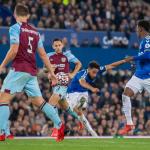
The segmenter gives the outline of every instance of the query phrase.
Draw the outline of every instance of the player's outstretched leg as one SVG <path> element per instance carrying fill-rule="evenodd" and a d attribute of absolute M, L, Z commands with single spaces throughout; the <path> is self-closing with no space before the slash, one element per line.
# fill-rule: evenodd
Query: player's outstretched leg
<path fill-rule="evenodd" d="M 128 133 L 129 132 L 134 129 L 134 127 L 132 119 L 132 114 L 131 109 L 132 109 L 130 97 L 134 96 L 134 93 L 130 88 L 126 87 L 124 92 L 122 96 L 123 110 L 124 113 L 126 118 L 127 123 L 124 128 L 119 131 L 120 136 L 121 135 L 124 135 Z"/>
<path fill-rule="evenodd" d="M 88 132 L 93 136 L 99 136 L 97 134 L 92 128 L 90 124 L 84 115 L 83 113 L 80 117 L 81 120 Z"/>
<path fill-rule="evenodd" d="M 78 114 L 73 110 L 72 110 L 67 101 L 68 100 L 62 99 L 64 100 L 60 100 L 59 103 L 59 104 L 63 110 L 64 110 L 73 117 L 78 120 L 78 126 L 79 130 L 82 130 L 84 127 L 82 123 Z"/>

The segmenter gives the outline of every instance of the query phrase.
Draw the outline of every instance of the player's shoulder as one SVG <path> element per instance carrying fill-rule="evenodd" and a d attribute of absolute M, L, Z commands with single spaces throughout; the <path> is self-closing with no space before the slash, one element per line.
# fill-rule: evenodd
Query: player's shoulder
<path fill-rule="evenodd" d="M 70 57 L 72 54 L 70 50 L 66 50 L 68 51 L 64 51 L 63 54 L 64 55 L 67 57 Z"/>
<path fill-rule="evenodd" d="M 84 69 L 80 71 L 76 74 L 78 75 L 81 76 L 87 76 L 87 74 L 88 74 L 86 69 Z"/>
<path fill-rule="evenodd" d="M 144 37 L 141 42 L 140 45 L 140 49 L 144 49 L 142 50 L 146 49 L 150 49 L 150 35 L 149 35 L 145 37 Z"/>
<path fill-rule="evenodd" d="M 19 23 L 15 23 L 14 25 L 10 26 L 9 31 L 14 30 L 20 30 L 21 24 Z"/>
<path fill-rule="evenodd" d="M 54 55 L 56 53 L 54 52 L 50 52 L 46 54 L 48 55 L 46 56 L 50 57 Z"/>

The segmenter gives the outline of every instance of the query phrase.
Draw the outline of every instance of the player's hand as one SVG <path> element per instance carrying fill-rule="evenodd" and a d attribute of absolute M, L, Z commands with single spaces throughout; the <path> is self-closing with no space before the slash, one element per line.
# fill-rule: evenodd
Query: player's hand
<path fill-rule="evenodd" d="M 73 73 L 69 73 L 68 75 L 70 79 L 74 79 L 72 78 L 76 75 Z"/>
<path fill-rule="evenodd" d="M 98 93 L 100 90 L 97 88 L 93 88 L 90 90 L 94 93 Z"/>
<path fill-rule="evenodd" d="M 54 86 L 58 84 L 58 81 L 55 75 L 53 73 L 50 77 L 51 81 L 51 86 Z"/>

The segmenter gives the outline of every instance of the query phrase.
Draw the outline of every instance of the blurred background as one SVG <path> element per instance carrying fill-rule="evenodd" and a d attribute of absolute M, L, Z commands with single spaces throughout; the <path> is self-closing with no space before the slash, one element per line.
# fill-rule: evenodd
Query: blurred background
<path fill-rule="evenodd" d="M 2 61 L 9 48 L 9 35 L 8 31 L 10 26 L 15 23 L 13 16 L 13 11 L 16 3 L 20 2 L 26 4 L 30 9 L 31 16 L 29 22 L 35 25 L 40 32 L 47 52 L 52 51 L 51 43 L 54 38 L 62 38 L 65 46 L 63 51 L 71 51 L 82 63 L 85 69 L 90 60 L 96 60 L 102 65 L 110 63 L 130 55 L 137 55 L 140 39 L 138 39 L 135 32 L 137 20 L 142 19 L 150 20 L 150 0 L 70 0 L 4 0 L 0 0 L 0 62 Z M 121 96 L 126 83 L 134 72 L 134 64 L 127 64 L 129 65 L 124 65 L 115 70 L 103 74 L 100 78 L 100 82 L 99 87 L 101 91 L 101 95 L 91 94 L 89 100 L 89 107 L 85 114 L 95 131 L 101 136 L 115 135 L 119 129 L 123 126 L 125 122 L 121 107 Z M 45 136 L 50 135 L 53 126 L 51 121 L 48 121 L 39 110 L 31 105 L 31 100 L 23 93 L 18 93 L 12 102 L 11 107 L 11 115 L 10 119 L 11 131 L 15 136 Z M 134 132 L 128 133 L 131 135 L 150 135 L 150 99 L 147 92 L 143 92 L 141 96 L 140 94 L 132 98 L 133 114 L 133 118 L 136 128 Z M 65 122 L 68 130 L 70 130 L 69 135 L 73 136 L 88 135 L 86 131 L 79 132 L 77 128 L 76 122 L 71 116 L 60 110 L 60 116 Z M 51 96 L 51 88 L 46 76 L 41 71 L 42 64 L 38 56 L 37 57 L 39 72 L 39 82 L 43 95 L 46 100 Z M 0 89 L 4 79 L 8 72 L 9 66 L 0 76 Z"/>

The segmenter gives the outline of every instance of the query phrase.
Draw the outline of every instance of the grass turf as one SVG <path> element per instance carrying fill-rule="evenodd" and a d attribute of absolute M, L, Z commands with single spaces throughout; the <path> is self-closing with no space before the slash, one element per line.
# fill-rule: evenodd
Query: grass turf
<path fill-rule="evenodd" d="M 150 139 L 65 139 L 63 142 L 57 143 L 53 140 L 43 139 L 27 139 L 21 140 L 23 139 L 19 139 L 15 140 L 11 140 L 13 141 L 7 140 L 4 142 L 0 142 L 0 150 L 150 150 Z"/>

